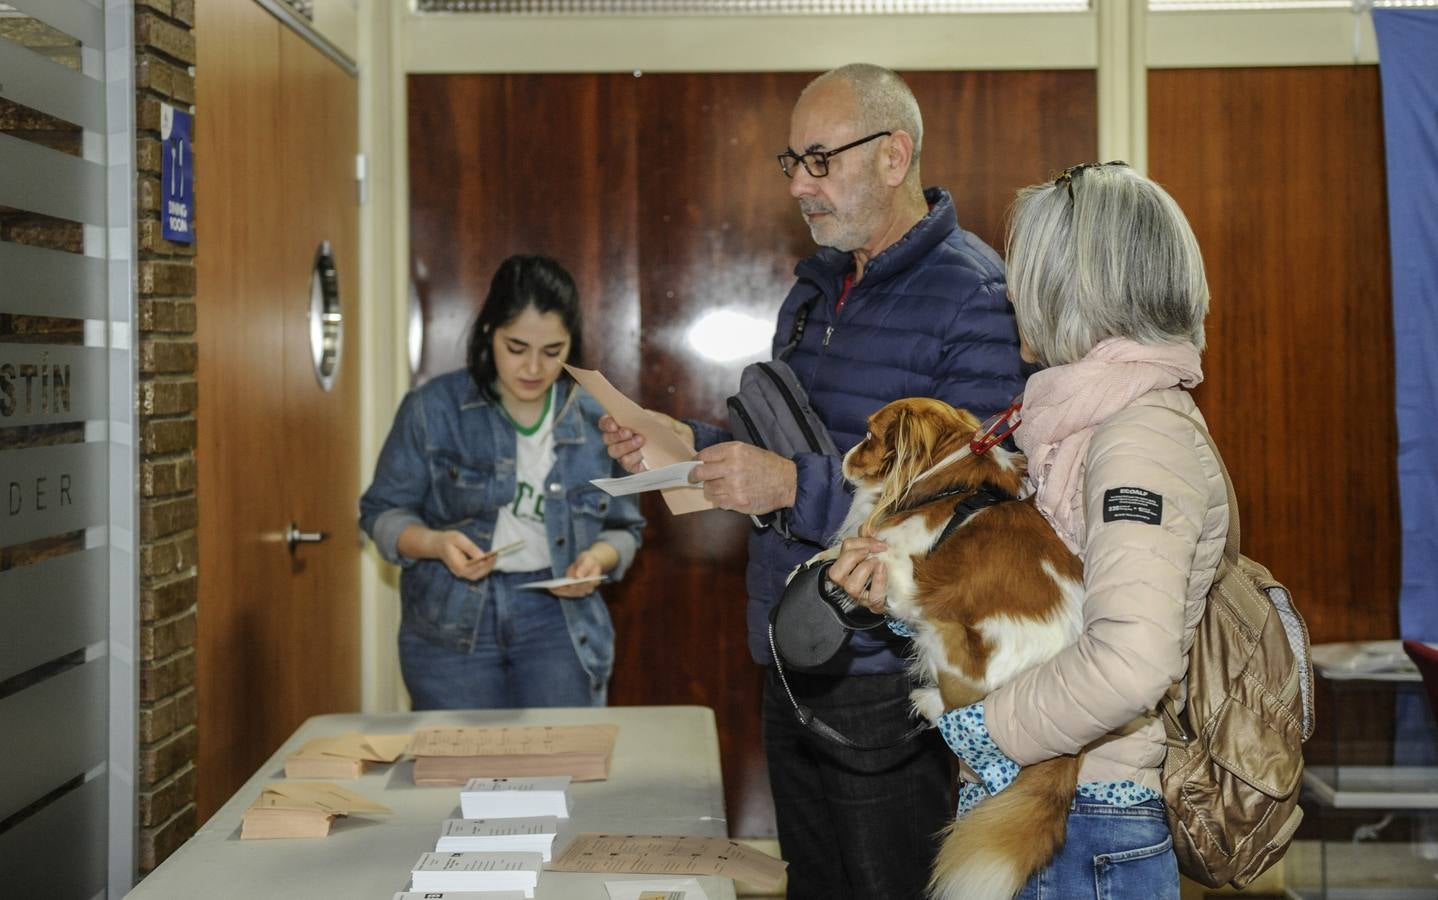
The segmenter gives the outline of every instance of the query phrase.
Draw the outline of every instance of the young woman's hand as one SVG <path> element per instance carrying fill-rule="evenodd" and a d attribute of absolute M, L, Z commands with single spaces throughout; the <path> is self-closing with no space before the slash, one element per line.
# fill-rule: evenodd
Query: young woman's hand
<path fill-rule="evenodd" d="M 398 543 L 399 552 L 403 555 L 415 559 L 439 559 L 455 577 L 476 582 L 492 572 L 498 559 L 498 555 L 482 550 L 464 534 L 455 530 L 437 531 L 412 524 L 401 533 Z"/>
<path fill-rule="evenodd" d="M 583 578 L 602 575 L 618 565 L 618 552 L 606 542 L 596 542 L 593 546 L 579 553 L 565 572 L 565 577 L 576 578 Z M 589 581 L 582 583 L 549 589 L 551 593 L 562 598 L 578 598 L 586 596 L 597 587 L 599 581 Z"/>

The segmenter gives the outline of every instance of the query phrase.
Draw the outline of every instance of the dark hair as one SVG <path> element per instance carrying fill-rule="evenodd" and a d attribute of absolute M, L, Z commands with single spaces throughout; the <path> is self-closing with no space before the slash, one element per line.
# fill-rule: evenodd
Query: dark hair
<path fill-rule="evenodd" d="M 484 396 L 493 401 L 499 399 L 493 385 L 497 375 L 493 354 L 493 338 L 495 330 L 512 322 L 531 307 L 541 314 L 556 313 L 570 336 L 570 345 L 567 361 L 578 364 L 582 358 L 582 323 L 577 290 L 570 274 L 555 259 L 537 255 L 514 255 L 503 261 L 494 274 L 489 291 L 472 328 L 468 346 L 467 367 L 475 384 Z"/>

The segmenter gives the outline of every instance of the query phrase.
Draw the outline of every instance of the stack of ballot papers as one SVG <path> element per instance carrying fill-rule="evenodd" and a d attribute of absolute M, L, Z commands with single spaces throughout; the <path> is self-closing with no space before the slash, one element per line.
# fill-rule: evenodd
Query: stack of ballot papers
<path fill-rule="evenodd" d="M 417 891 L 522 891 L 526 898 L 532 898 L 543 862 L 539 853 L 510 852 L 506 853 L 466 852 L 442 853 L 425 853 L 413 866 L 411 889 Z"/>
<path fill-rule="evenodd" d="M 540 852 L 545 862 L 551 861 L 554 841 L 557 833 L 557 817 L 553 815 L 529 817 L 471 819 L 449 819 L 444 822 L 435 849 L 442 852 L 472 851 L 489 852 Z"/>
<path fill-rule="evenodd" d="M 567 775 L 576 781 L 602 780 L 607 778 L 618 726 L 599 724 L 578 726 L 517 726 L 421 728 L 415 735 L 409 752 L 415 757 L 414 782 L 423 785 L 465 784 L 469 779 L 479 777 L 532 777 Z"/>
<path fill-rule="evenodd" d="M 567 775 L 539 778 L 476 778 L 467 782 L 460 794 L 462 815 L 466 819 L 525 818 L 547 816 L 567 818 L 569 814 L 568 788 L 571 780 Z"/>
<path fill-rule="evenodd" d="M 317 783 L 293 784 L 268 784 L 253 804 L 242 815 L 241 839 L 310 838 L 327 836 L 334 818 L 360 812 L 389 813 L 390 809 L 337 785 Z"/>
<path fill-rule="evenodd" d="M 334 737 L 317 738 L 307 742 L 285 759 L 285 773 L 287 778 L 357 778 L 369 767 L 377 763 L 392 763 L 403 754 L 413 735 L 409 733 L 393 735 L 364 735 L 352 732 Z"/>
<path fill-rule="evenodd" d="M 526 894 L 521 891 L 482 891 L 478 892 L 462 891 L 405 891 L 397 892 L 393 895 L 392 900 L 525 900 Z"/>

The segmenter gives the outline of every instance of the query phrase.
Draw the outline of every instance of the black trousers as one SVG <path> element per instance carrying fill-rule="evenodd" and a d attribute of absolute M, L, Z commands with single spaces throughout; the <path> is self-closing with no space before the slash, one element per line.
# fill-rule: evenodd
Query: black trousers
<path fill-rule="evenodd" d="M 934 728 L 894 748 L 870 751 L 852 750 L 823 738 L 801 725 L 772 667 L 765 680 L 763 708 L 764 741 L 782 854 L 788 864 L 788 900 L 922 900 L 937 845 L 937 834 L 952 818 L 954 808 L 950 753 Z M 826 723 L 855 742 L 877 744 L 894 739 L 913 727 L 908 694 L 913 686 L 906 675 L 810 676 L 785 671 L 796 697 Z"/>

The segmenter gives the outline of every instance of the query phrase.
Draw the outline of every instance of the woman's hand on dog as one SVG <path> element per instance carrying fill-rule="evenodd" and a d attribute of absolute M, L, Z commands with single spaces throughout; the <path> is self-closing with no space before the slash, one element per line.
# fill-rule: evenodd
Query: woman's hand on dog
<path fill-rule="evenodd" d="M 828 578 L 844 590 L 854 602 L 876 613 L 884 614 L 887 604 L 887 573 L 885 564 L 875 556 L 887 549 L 887 544 L 873 537 L 862 536 L 847 538 L 842 542 L 839 556 L 829 569 Z"/>

